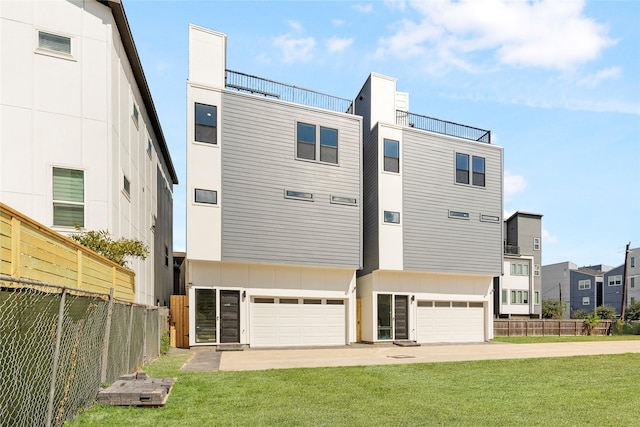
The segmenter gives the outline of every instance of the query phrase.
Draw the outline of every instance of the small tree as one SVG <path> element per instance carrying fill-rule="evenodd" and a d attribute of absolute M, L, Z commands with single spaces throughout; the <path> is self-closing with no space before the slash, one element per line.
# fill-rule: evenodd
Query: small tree
<path fill-rule="evenodd" d="M 634 302 L 628 305 L 626 309 L 626 316 L 627 320 L 640 320 L 640 301 L 634 301 Z"/>
<path fill-rule="evenodd" d="M 586 319 L 589 315 L 589 314 L 586 310 L 582 309 L 579 309 L 572 312 L 571 317 L 573 319 Z"/>
<path fill-rule="evenodd" d="M 601 321 L 601 320 L 597 313 L 595 312 L 584 319 L 584 324 L 587 329 L 587 333 L 588 335 L 592 335 L 593 329 L 597 326 L 598 326 Z"/>
<path fill-rule="evenodd" d="M 99 230 L 97 231 L 86 231 L 77 233 L 70 236 L 73 240 L 86 247 L 120 265 L 125 266 L 126 262 L 125 257 L 139 258 L 144 260 L 149 255 L 149 251 L 146 245 L 142 242 L 138 240 L 121 238 L 115 241 L 107 230 Z"/>
<path fill-rule="evenodd" d="M 558 319 L 562 318 L 564 314 L 565 308 L 562 302 L 557 300 L 544 300 L 542 303 L 542 317 L 548 319 Z"/>
<path fill-rule="evenodd" d="M 601 319 L 614 319 L 616 316 L 616 311 L 614 307 L 607 305 L 602 305 L 598 307 L 597 307 L 595 311 Z"/>

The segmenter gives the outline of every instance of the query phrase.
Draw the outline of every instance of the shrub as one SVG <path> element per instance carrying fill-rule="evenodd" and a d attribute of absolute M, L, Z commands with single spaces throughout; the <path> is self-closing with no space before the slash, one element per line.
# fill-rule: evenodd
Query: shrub
<path fill-rule="evenodd" d="M 149 255 L 149 251 L 146 245 L 142 242 L 138 240 L 121 238 L 114 241 L 108 231 L 104 230 L 98 231 L 86 231 L 73 234 L 70 237 L 77 242 L 82 245 L 120 265 L 125 266 L 126 262 L 124 258 L 128 256 L 131 257 L 145 259 Z"/>
<path fill-rule="evenodd" d="M 542 304 L 542 317 L 546 319 L 559 319 L 563 317 L 565 309 L 564 305 L 561 301 L 555 300 L 544 300 Z"/>
<path fill-rule="evenodd" d="M 598 307 L 597 307 L 595 311 L 600 318 L 603 319 L 614 319 L 616 316 L 616 311 L 614 307 L 607 305 L 602 305 Z"/>
<path fill-rule="evenodd" d="M 574 311 L 571 313 L 571 318 L 574 319 L 585 319 L 589 316 L 589 312 L 583 309 L 579 309 Z"/>
<path fill-rule="evenodd" d="M 170 346 L 170 340 L 169 331 L 165 329 L 162 333 L 161 338 L 160 351 L 161 355 L 165 355 L 169 352 Z"/>
<path fill-rule="evenodd" d="M 592 332 L 595 327 L 602 321 L 596 312 L 594 312 L 586 318 L 584 320 L 584 324 L 587 329 L 587 334 L 592 336 Z"/>
<path fill-rule="evenodd" d="M 626 309 L 626 316 L 627 320 L 640 320 L 640 301 L 634 301 L 634 302 L 628 305 Z"/>

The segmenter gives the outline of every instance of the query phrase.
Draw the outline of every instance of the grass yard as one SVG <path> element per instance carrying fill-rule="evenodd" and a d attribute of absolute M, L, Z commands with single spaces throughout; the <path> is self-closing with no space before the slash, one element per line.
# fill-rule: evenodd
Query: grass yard
<path fill-rule="evenodd" d="M 72 422 L 70 426 L 237 426 L 409 426 L 413 425 L 524 426 L 538 425 L 567 426 L 594 424 L 605 426 L 635 425 L 638 421 L 637 392 L 640 376 L 636 367 L 640 364 L 640 354 L 447 363 L 235 372 L 191 373 L 177 371 L 186 359 L 185 355 L 166 356 L 144 368 L 151 377 L 178 377 L 168 403 L 164 408 L 140 408 L 95 406 L 87 410 Z"/>
<path fill-rule="evenodd" d="M 640 335 L 612 335 L 608 336 L 551 336 L 507 337 L 494 337 L 493 341 L 498 342 L 512 343 L 519 344 L 540 343 L 567 342 L 603 341 L 619 341 L 640 340 Z"/>

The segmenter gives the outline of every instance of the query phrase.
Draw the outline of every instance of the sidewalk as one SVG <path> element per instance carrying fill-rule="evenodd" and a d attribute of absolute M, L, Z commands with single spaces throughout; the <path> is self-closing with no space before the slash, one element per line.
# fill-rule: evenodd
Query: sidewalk
<path fill-rule="evenodd" d="M 196 371 L 231 371 L 348 366 L 461 361 L 580 356 L 631 353 L 640 353 L 640 340 L 628 341 L 577 342 L 533 344 L 483 343 L 471 344 L 424 345 L 419 347 L 402 347 L 390 345 L 355 345 L 350 347 L 295 349 L 252 349 L 244 351 L 216 352 L 214 347 L 199 348 L 190 350 L 194 355 L 181 370 Z"/>

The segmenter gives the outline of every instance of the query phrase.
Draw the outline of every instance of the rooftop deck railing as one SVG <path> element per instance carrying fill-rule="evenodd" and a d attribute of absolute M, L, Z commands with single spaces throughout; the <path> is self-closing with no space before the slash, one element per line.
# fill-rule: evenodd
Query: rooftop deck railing
<path fill-rule="evenodd" d="M 252 94 L 318 108 L 345 113 L 353 114 L 352 104 L 352 100 L 344 99 L 315 91 L 266 79 L 239 72 L 230 70 L 226 70 L 225 88 Z"/>
<path fill-rule="evenodd" d="M 396 110 L 396 124 L 447 135 L 475 141 L 491 144 L 491 135 L 490 131 L 451 122 L 412 113 L 406 111 Z"/>
<path fill-rule="evenodd" d="M 504 247 L 504 254 L 507 255 L 520 255 L 520 247 L 518 246 L 507 244 L 505 244 Z"/>

